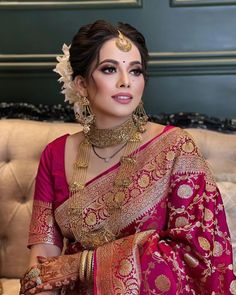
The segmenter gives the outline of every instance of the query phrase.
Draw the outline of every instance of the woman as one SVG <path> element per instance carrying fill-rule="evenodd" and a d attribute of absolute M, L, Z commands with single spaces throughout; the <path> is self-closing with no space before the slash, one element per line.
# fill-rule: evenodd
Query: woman
<path fill-rule="evenodd" d="M 31 248 L 30 267 L 21 281 L 21 294 L 93 294 L 102 295 L 127 294 L 236 294 L 235 286 L 236 282 L 232 270 L 232 249 L 221 198 L 210 171 L 191 137 L 181 129 L 148 122 L 141 101 L 146 79 L 146 70 L 148 53 L 143 36 L 134 28 L 127 24 L 112 25 L 104 21 L 98 21 L 93 24 L 83 26 L 74 38 L 70 48 L 64 47 L 64 56 L 60 58 L 56 70 L 62 77 L 58 80 L 63 82 L 63 92 L 70 103 L 74 103 L 76 117 L 83 127 L 82 131 L 72 135 L 65 135 L 50 143 L 42 153 L 36 183 L 33 212 L 28 244 Z M 67 239 L 66 251 L 62 255 L 63 237 Z"/>

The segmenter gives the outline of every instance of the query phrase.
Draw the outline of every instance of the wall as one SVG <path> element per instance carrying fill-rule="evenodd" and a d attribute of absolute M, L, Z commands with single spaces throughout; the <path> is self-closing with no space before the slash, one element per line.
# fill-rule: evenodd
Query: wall
<path fill-rule="evenodd" d="M 69 44 L 72 37 L 81 25 L 103 18 L 114 23 L 118 21 L 129 22 L 143 32 L 146 38 L 151 57 L 149 64 L 149 72 L 150 76 L 145 92 L 144 99 L 148 113 L 189 111 L 204 113 L 212 116 L 236 118 L 236 104 L 235 100 L 236 84 L 236 0 L 136 0 L 58 1 L 18 1 L 0 1 L 0 102 L 7 101 L 38 103 L 63 103 L 63 96 L 59 93 L 60 87 L 56 81 L 57 77 L 52 71 L 55 64 L 55 56 L 61 53 L 60 48 L 64 42 Z"/>

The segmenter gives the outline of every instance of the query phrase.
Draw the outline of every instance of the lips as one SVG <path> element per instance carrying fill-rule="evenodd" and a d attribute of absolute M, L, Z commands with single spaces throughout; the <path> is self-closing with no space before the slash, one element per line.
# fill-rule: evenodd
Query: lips
<path fill-rule="evenodd" d="M 132 95 L 128 93 L 118 93 L 112 96 L 112 98 L 116 101 L 123 104 L 128 103 L 131 101 L 132 97 Z"/>

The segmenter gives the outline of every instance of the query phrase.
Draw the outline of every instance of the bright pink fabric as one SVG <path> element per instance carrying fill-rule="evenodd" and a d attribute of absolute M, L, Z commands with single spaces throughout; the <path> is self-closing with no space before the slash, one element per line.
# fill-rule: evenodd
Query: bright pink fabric
<path fill-rule="evenodd" d="M 232 271 L 232 252 L 226 220 L 221 197 L 217 188 L 209 188 L 204 171 L 197 173 L 174 172 L 175 166 L 181 167 L 181 163 L 177 163 L 180 158 L 176 157 L 174 165 L 169 172 L 169 192 L 163 192 L 163 198 L 148 212 L 122 231 L 124 237 L 131 236 L 138 232 L 143 232 L 155 228 L 155 232 L 144 244 L 140 253 L 140 268 L 142 279 L 140 290 L 140 295 L 151 294 L 181 294 L 185 295 L 190 294 L 218 294 L 225 295 L 230 294 L 230 284 L 235 278 Z M 68 135 L 64 135 L 48 145 L 42 154 L 37 177 L 35 193 L 35 200 L 45 201 L 53 204 L 53 210 L 60 206 L 69 197 L 68 185 L 66 181 L 64 159 L 65 145 Z M 119 165 L 119 163 L 92 180 L 86 185 L 91 185 L 99 178 L 115 170 Z M 149 145 L 154 143 L 158 145 L 159 135 L 141 147 L 140 152 L 148 150 Z M 186 185 L 191 192 L 191 197 L 180 197 L 180 191 Z M 199 156 L 196 154 L 196 163 L 192 163 L 193 167 L 198 164 Z M 97 293 L 95 284 L 94 294 L 101 295 L 106 295 L 106 289 L 103 294 Z M 169 131 L 172 127 L 166 127 L 162 134 Z M 192 222 L 184 226 L 185 218 Z M 95 262 L 95 277 L 99 266 Z M 210 211 L 213 215 L 209 218 L 205 218 Z M 193 266 L 188 265 L 192 260 Z M 214 242 L 217 247 L 213 249 Z M 194 265 L 197 260 L 198 264 Z"/>

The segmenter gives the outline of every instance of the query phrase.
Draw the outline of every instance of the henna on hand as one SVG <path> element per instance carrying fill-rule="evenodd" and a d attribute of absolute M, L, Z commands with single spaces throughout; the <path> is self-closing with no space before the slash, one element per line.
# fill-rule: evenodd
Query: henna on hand
<path fill-rule="evenodd" d="M 24 295 L 37 294 L 41 292 L 48 291 L 58 290 L 65 286 L 72 285 L 78 280 L 80 260 L 81 253 L 77 253 L 70 255 L 64 255 L 46 258 L 47 257 L 38 256 L 38 265 L 34 266 L 29 269 L 21 280 L 21 287 L 20 294 Z"/>

